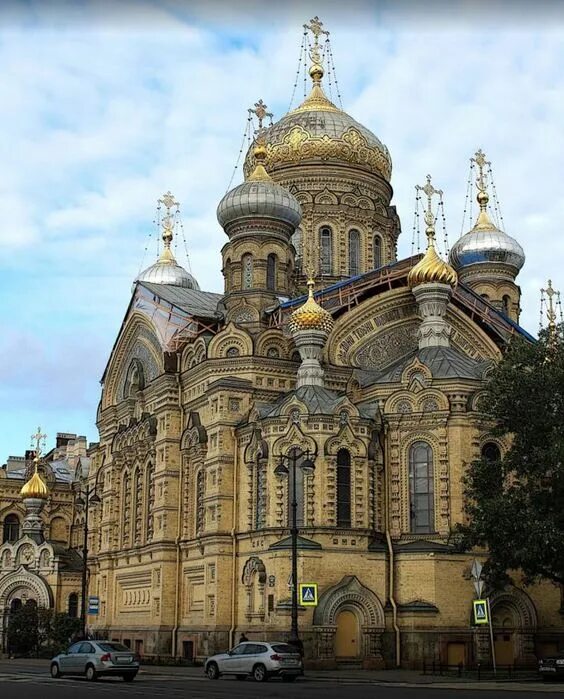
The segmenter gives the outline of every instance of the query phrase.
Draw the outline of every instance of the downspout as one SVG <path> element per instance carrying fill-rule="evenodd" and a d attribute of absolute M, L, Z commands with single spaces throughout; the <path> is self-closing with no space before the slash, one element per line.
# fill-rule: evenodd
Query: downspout
<path fill-rule="evenodd" d="M 182 536 L 182 512 L 184 477 L 184 464 L 181 452 L 180 461 L 180 476 L 177 515 L 176 559 L 175 607 L 174 616 L 174 624 L 171 641 L 172 657 L 176 657 L 177 651 L 177 636 L 179 625 L 179 607 L 180 585 L 180 556 L 180 543 Z M 182 398 L 182 391 L 180 379 L 180 356 L 178 356 L 178 363 L 176 377 L 178 392 L 178 401 L 181 414 L 181 428 L 180 439 L 182 439 L 182 435 L 184 428 L 184 421 L 185 413 Z"/>
<path fill-rule="evenodd" d="M 401 667 L 401 632 L 398 624 L 397 615 L 397 606 L 394 595 L 395 583 L 395 566 L 393 546 L 390 533 L 388 497 L 389 488 L 388 475 L 388 442 L 387 438 L 388 428 L 388 424 L 382 415 L 382 431 L 379 435 L 379 440 L 382 453 L 383 464 L 384 482 L 385 531 L 388 550 L 389 562 L 389 598 L 392 609 L 392 620 L 395 637 L 395 660 L 396 667 Z"/>
<path fill-rule="evenodd" d="M 231 595 L 231 626 L 229 630 L 229 647 L 234 647 L 234 638 L 236 623 L 236 601 L 237 587 L 236 583 L 237 575 L 237 540 L 236 533 L 238 518 L 238 466 L 239 456 L 236 441 L 235 430 L 232 426 L 231 430 L 234 447 L 233 484 L 233 525 L 231 531 L 232 552 Z"/>

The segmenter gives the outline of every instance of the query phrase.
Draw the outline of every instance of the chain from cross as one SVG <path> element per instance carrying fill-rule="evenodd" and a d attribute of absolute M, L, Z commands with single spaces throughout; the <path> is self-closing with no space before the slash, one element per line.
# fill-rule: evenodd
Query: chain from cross
<path fill-rule="evenodd" d="M 35 460 L 38 461 L 42 452 L 41 447 L 41 441 L 44 447 L 46 441 L 47 435 L 41 432 L 41 428 L 39 426 L 36 433 L 31 436 L 31 445 L 35 447 Z"/>
<path fill-rule="evenodd" d="M 255 103 L 254 108 L 248 108 L 249 117 L 252 118 L 252 115 L 256 116 L 258 120 L 258 127 L 257 131 L 261 131 L 263 127 L 263 121 L 267 116 L 270 120 L 270 125 L 272 125 L 273 113 L 268 111 L 268 107 L 264 103 L 262 99 L 260 99 Z"/>
<path fill-rule="evenodd" d="M 473 162 L 478 166 L 479 172 L 476 182 L 478 189 L 483 192 L 485 191 L 487 186 L 485 180 L 484 170 L 485 166 L 490 166 L 491 162 L 487 160 L 483 151 L 479 149 L 471 160 Z"/>
<path fill-rule="evenodd" d="M 431 182 L 431 175 L 426 175 L 426 184 L 422 186 L 416 185 L 415 187 L 417 191 L 421 191 L 427 196 L 427 209 L 425 210 L 424 217 L 425 223 L 430 227 L 434 227 L 435 219 L 432 210 L 432 199 L 434 195 L 438 195 L 442 201 L 443 190 L 435 189 Z"/>

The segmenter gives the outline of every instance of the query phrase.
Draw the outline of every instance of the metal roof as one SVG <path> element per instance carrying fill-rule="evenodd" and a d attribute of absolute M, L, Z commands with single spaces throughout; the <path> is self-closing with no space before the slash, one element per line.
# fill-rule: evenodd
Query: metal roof
<path fill-rule="evenodd" d="M 163 284 L 157 284 L 141 281 L 137 283 L 146 289 L 154 295 L 191 315 L 206 318 L 215 319 L 218 317 L 217 308 L 219 302 L 222 298 L 221 294 L 171 285 Z"/>

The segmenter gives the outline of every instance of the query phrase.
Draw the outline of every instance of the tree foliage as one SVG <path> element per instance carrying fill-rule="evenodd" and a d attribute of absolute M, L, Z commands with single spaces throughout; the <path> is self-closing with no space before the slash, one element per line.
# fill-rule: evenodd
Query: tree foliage
<path fill-rule="evenodd" d="M 465 508 L 469 524 L 457 526 L 456 534 L 460 548 L 467 550 L 477 547 L 485 547 L 489 554 L 483 571 L 491 584 L 502 585 L 509 581 L 509 571 L 521 570 L 528 584 L 543 578 L 564 585 L 564 345 L 561 332 L 551 338 L 544 330 L 536 344 L 515 338 L 500 364 L 492 371 L 483 407 L 493 424 L 492 436 L 507 436 L 512 446 L 500 461 L 481 460 L 471 464 L 465 478 Z"/>
<path fill-rule="evenodd" d="M 77 634 L 81 627 L 81 622 L 79 618 L 71 617 L 64 613 L 57 613 L 50 609 L 39 608 L 32 604 L 26 604 L 18 609 L 11 611 L 8 618 L 8 648 L 10 652 L 20 655 L 38 654 L 42 649 L 50 654 L 55 654 L 67 648 L 73 637 Z"/>

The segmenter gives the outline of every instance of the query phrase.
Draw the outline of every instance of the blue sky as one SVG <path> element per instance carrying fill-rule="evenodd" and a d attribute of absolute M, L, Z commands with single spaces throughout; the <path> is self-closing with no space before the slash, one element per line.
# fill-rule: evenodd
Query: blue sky
<path fill-rule="evenodd" d="M 399 256 L 410 254 L 415 183 L 423 183 L 427 171 L 444 191 L 450 244 L 460 235 L 469 157 L 481 146 L 492 161 L 507 231 L 522 243 L 528 259 L 519 279 L 523 292 L 523 326 L 537 332 L 540 288 L 550 275 L 558 288 L 564 287 L 562 264 L 564 256 L 562 176 L 564 157 L 564 17 L 559 4 L 491 2 L 346 2 L 287 2 L 283 4 L 259 2 L 73 2 L 4 2 L 0 7 L 0 105 L 0 217 L 0 295 L 3 311 L 0 322 L 0 464 L 10 454 L 22 454 L 39 423 L 53 444 L 56 431 L 76 432 L 97 440 L 94 422 L 102 373 L 129 300 L 132 279 L 156 255 L 153 243 L 144 257 L 158 197 L 170 188 L 180 200 L 192 267 L 203 289 L 221 291 L 220 250 L 225 238 L 215 219 L 215 208 L 230 181 L 249 107 L 261 96 L 278 118 L 286 112 L 294 82 L 303 22 L 318 13 L 330 31 L 344 108 L 379 136 L 390 149 L 394 164 L 392 183 L 403 227 Z"/>

